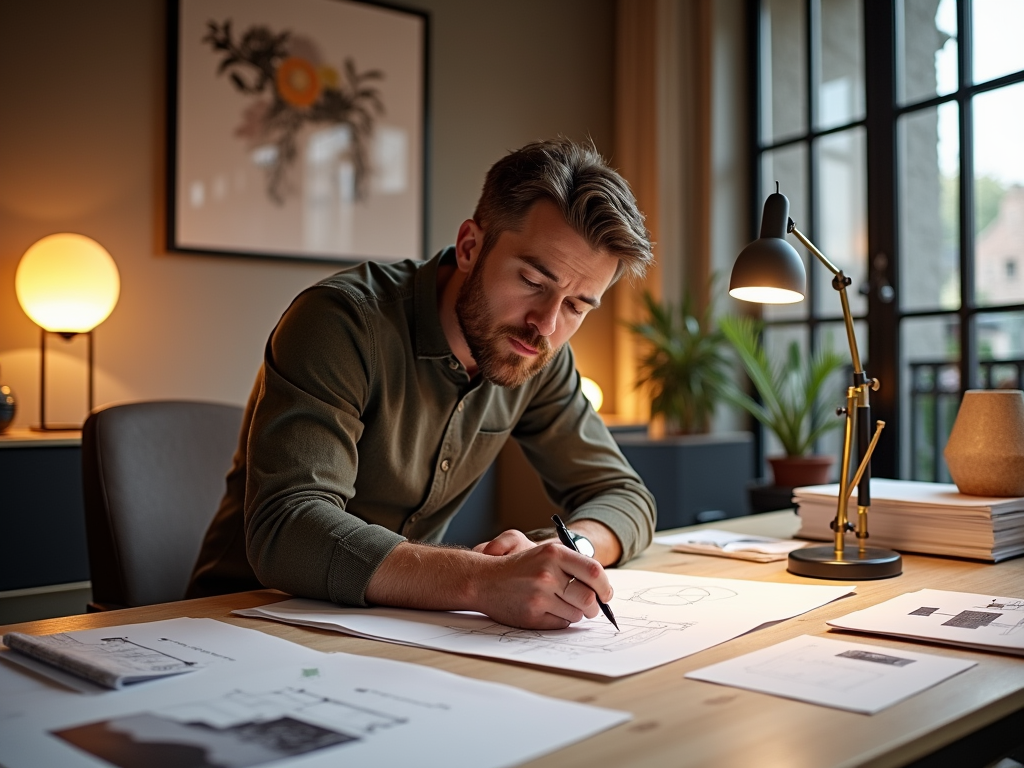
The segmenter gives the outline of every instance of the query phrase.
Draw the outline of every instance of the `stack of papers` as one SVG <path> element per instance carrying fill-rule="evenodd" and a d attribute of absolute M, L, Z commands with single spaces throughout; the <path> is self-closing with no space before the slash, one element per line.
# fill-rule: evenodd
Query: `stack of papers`
<path fill-rule="evenodd" d="M 997 561 L 1024 554 L 1024 497 L 980 497 L 961 494 L 955 485 L 872 478 L 871 483 L 871 507 L 868 517 L 869 545 L 915 552 Z M 831 484 L 794 489 L 794 502 L 799 505 L 801 528 L 797 536 L 819 540 L 833 540 L 830 524 L 836 515 L 839 485 Z M 849 504 L 849 519 L 855 523 L 857 495 L 855 489 Z"/>
<path fill-rule="evenodd" d="M 700 554 L 762 562 L 772 562 L 787 559 L 789 552 L 806 546 L 808 542 L 737 533 L 714 529 L 694 531 L 655 537 L 654 543 L 670 546 L 674 551 L 687 553 Z"/>
<path fill-rule="evenodd" d="M 828 622 L 830 626 L 840 629 L 910 638 L 975 649 L 1024 655 L 1024 598 L 925 589 L 906 594 Z"/>

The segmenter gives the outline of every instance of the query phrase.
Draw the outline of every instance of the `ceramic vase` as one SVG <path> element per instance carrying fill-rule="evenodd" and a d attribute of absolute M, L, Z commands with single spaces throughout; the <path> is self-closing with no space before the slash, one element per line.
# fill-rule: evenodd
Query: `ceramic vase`
<path fill-rule="evenodd" d="M 951 476 L 961 493 L 982 496 L 1024 496 L 1024 390 L 969 390 L 965 394 L 951 432 L 944 454 Z"/>

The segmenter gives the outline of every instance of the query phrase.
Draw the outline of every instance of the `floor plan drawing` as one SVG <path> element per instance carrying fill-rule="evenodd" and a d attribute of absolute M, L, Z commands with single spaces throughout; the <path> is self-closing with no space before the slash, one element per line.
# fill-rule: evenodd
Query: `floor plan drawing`
<path fill-rule="evenodd" d="M 908 616 L 943 616 L 949 618 L 941 625 L 952 627 L 975 630 L 991 626 L 1002 630 L 999 634 L 1003 636 L 1010 635 L 1024 629 L 1024 600 L 1000 599 L 989 600 L 984 606 L 974 606 L 970 609 L 952 613 L 943 612 L 939 607 L 923 606 L 909 612 Z M 1019 614 L 1019 618 L 1012 616 L 1013 612 Z"/>
<path fill-rule="evenodd" d="M 608 653 L 634 648 L 645 643 L 659 639 L 667 633 L 680 632 L 693 626 L 693 622 L 668 622 L 618 616 L 619 631 L 602 619 L 586 626 L 585 628 L 547 631 L 516 629 L 501 624 L 493 623 L 478 629 L 466 629 L 458 627 L 450 627 L 453 635 L 475 635 L 483 637 L 496 638 L 499 643 L 511 645 L 524 653 L 544 651 L 571 656 Z"/>
<path fill-rule="evenodd" d="M 350 609 L 312 600 L 293 600 L 237 612 L 241 614 L 343 631 L 360 636 L 446 651 L 509 660 L 610 677 L 633 674 L 695 653 L 750 631 L 766 623 L 783 620 L 816 608 L 850 593 L 853 587 L 787 584 L 709 578 L 626 569 L 608 569 L 607 574 L 615 593 L 609 603 L 620 627 L 618 631 L 600 614 L 560 630 L 542 631 L 505 626 L 481 614 L 466 612 L 432 612 L 395 609 Z"/>

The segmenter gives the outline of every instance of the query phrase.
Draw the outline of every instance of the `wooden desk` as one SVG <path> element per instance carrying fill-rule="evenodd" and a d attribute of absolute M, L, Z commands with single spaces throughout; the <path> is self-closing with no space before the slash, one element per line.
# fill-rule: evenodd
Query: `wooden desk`
<path fill-rule="evenodd" d="M 634 721 L 531 763 L 536 766 L 754 766 L 788 768 L 824 768 L 828 766 L 903 766 L 925 758 L 918 766 L 984 765 L 1006 753 L 996 742 L 1019 743 L 1024 737 L 1024 659 L 934 646 L 915 645 L 915 650 L 976 660 L 977 666 L 872 717 L 684 679 L 685 672 L 803 634 L 826 635 L 825 621 L 903 593 L 927 587 L 1017 596 L 1024 592 L 1024 558 L 991 565 L 907 555 L 902 577 L 858 584 L 857 595 L 647 672 L 608 683 L 536 668 L 349 637 L 336 633 L 230 616 L 230 610 L 283 600 L 283 594 L 268 590 L 142 608 L 34 622 L 2 628 L 34 633 L 48 633 L 183 616 L 214 618 L 269 633 L 325 651 L 340 651 L 425 664 L 470 677 L 504 683 L 548 695 L 633 712 Z M 809 583 L 785 572 L 785 562 L 765 564 L 669 552 L 667 547 L 655 545 L 628 567 L 686 574 L 795 583 Z M 792 534 L 798 521 L 790 512 L 715 522 L 714 527 L 779 536 Z M 858 641 L 894 649 L 907 646 L 903 641 L 860 635 Z"/>

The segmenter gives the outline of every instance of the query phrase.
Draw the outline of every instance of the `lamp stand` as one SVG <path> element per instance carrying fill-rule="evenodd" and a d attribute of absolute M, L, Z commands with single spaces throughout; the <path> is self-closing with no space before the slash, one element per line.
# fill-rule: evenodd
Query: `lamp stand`
<path fill-rule="evenodd" d="M 78 431 L 82 429 L 82 424 L 48 424 L 46 420 L 46 337 L 49 332 L 40 327 L 41 334 L 40 339 L 40 424 L 29 427 L 33 431 L 43 432 L 56 431 Z M 93 331 L 88 331 L 81 334 L 87 336 L 88 406 L 88 412 L 92 411 L 94 404 L 94 362 Z M 61 337 L 68 341 L 78 333 L 57 332 Z"/>
<path fill-rule="evenodd" d="M 790 218 L 787 228 L 833 275 L 832 287 L 839 293 L 853 366 L 852 385 L 847 390 L 846 407 L 838 409 L 838 413 L 845 416 L 845 429 L 841 465 L 840 487 L 836 516 L 831 525 L 834 535 L 834 545 L 802 548 L 789 553 L 788 572 L 808 577 L 845 580 L 865 580 L 887 578 L 899 575 L 902 571 L 902 560 L 899 554 L 890 550 L 867 547 L 868 531 L 867 519 L 870 508 L 870 459 L 884 426 L 884 421 L 878 421 L 871 437 L 870 391 L 879 389 L 879 380 L 867 377 L 861 365 L 846 288 L 852 281 L 825 257 L 796 227 Z M 851 489 L 856 486 L 858 491 L 857 525 L 849 520 L 848 505 Z M 854 478 L 850 479 L 850 470 L 854 428 L 857 434 L 858 465 Z M 845 534 L 854 530 L 859 544 L 854 547 L 845 546 Z"/>

